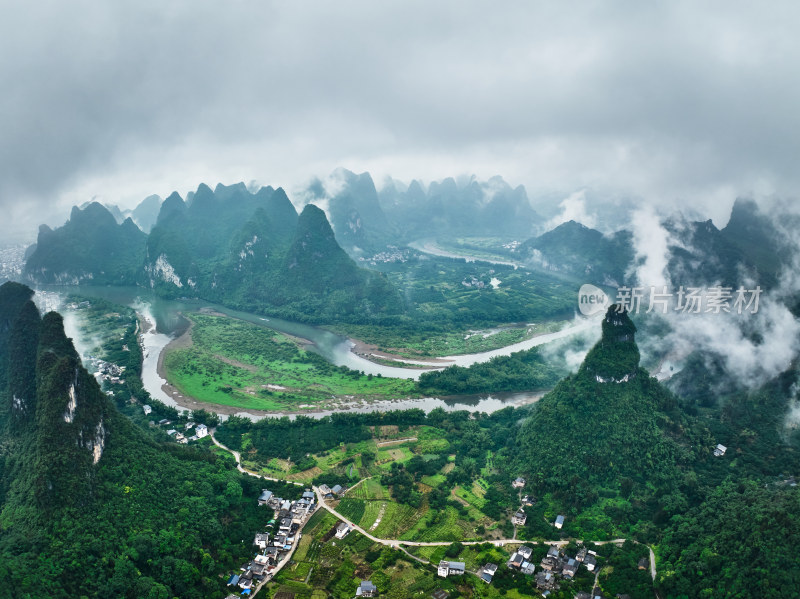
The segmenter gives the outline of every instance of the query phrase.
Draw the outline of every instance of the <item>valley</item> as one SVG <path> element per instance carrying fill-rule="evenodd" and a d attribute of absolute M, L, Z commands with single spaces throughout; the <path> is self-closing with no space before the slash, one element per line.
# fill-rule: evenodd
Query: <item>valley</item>
<path fill-rule="evenodd" d="M 99 203 L 74 210 L 70 225 L 43 233 L 22 275 L 40 279 L 37 292 L 10 282 L 0 294 L 3 390 L 3 507 L 0 550 L 12 567 L 0 571 L 0 580 L 28 594 L 33 541 L 19 541 L 26 512 L 40 514 L 34 525 L 43 555 L 64 569 L 64 558 L 54 554 L 54 522 L 88 524 L 71 509 L 94 509 L 108 523 L 113 496 L 129 515 L 145 512 L 145 522 L 164 521 L 174 543 L 151 551 L 151 532 L 119 546 L 106 542 L 92 580 L 69 580 L 69 592 L 92 596 L 142 588 L 156 599 L 227 599 L 248 591 L 267 598 L 350 599 L 357 589 L 376 588 L 380 596 L 547 597 L 568 599 L 599 593 L 637 598 L 703 596 L 711 589 L 740 588 L 757 576 L 751 553 L 728 542 L 730 533 L 757 536 L 786 553 L 785 539 L 757 524 L 767 518 L 796 531 L 797 429 L 783 423 L 798 381 L 794 367 L 749 388 L 735 379 L 724 357 L 681 339 L 692 323 L 609 306 L 590 317 L 575 316 L 577 283 L 590 280 L 611 292 L 629 271 L 632 236 L 624 230 L 610 236 L 571 222 L 522 242 L 472 235 L 467 220 L 441 241 L 386 229 L 383 247 L 374 232 L 337 235 L 321 209 L 307 205 L 298 214 L 282 191 L 201 186 L 193 198 L 168 197 L 150 233 L 142 237 L 124 223 L 113 225 Z M 668 261 L 678 281 L 766 269 L 769 262 L 744 260 L 734 237 L 698 222 L 685 228 Z M 165 504 L 151 493 L 164 471 L 175 472 L 186 503 L 173 485 Z M 292 523 L 288 506 L 304 492 L 315 497 L 315 510 Z M 78 508 L 64 494 L 56 506 L 46 490 L 50 486 L 86 496 Z M 689 268 L 702 252 L 715 256 L 701 275 Z M 108 251 L 119 236 L 145 253 Z M 777 588 L 790 588 L 794 571 L 771 576 Z M 201 247 L 195 237 L 210 229 L 220 238 Z M 265 489 L 286 501 L 273 505 L 258 501 Z M 86 237 L 88 252 L 74 252 L 74 235 Z M 751 206 L 738 204 L 731 221 L 736 225 Z M 184 578 L 175 577 L 169 553 L 174 553 Z M 201 512 L 211 530 L 189 522 Z M 748 338 L 754 351 L 771 339 Z M 215 481 L 211 487 L 194 482 L 205 476 Z M 24 298 L 32 295 L 44 317 Z M 130 537 L 134 520 L 122 520 Z M 83 262 L 79 269 L 51 270 Z M 58 248 L 70 244 L 71 258 Z"/>
<path fill-rule="evenodd" d="M 4 3 L 0 20 L 0 215 L 0 599 L 800 599 L 800 213 L 799 140 L 800 3 L 596 2 L 210 2 Z"/>

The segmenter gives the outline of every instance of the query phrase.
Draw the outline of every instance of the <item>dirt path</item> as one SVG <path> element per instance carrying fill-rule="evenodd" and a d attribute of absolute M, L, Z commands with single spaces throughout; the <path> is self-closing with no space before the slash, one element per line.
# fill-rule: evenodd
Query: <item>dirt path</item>
<path fill-rule="evenodd" d="M 311 486 L 316 496 L 318 506 L 324 509 L 344 522 L 352 529 L 357 531 L 373 541 L 402 551 L 418 562 L 426 564 L 431 563 L 409 553 L 404 547 L 450 546 L 453 541 L 427 542 L 408 541 L 395 539 L 382 539 L 377 537 L 343 516 L 331 506 L 327 504 L 318 487 Z M 469 541 L 462 542 L 464 546 L 490 543 L 497 547 L 501 547 L 507 544 L 550 545 L 562 547 L 568 545 L 572 540 L 533 541 L 529 540 L 523 541 L 513 538 L 491 540 Z M 241 465 L 240 454 L 218 442 L 211 431 L 210 436 L 215 445 L 233 454 L 237 462 L 237 468 L 240 472 L 257 477 L 278 482 L 288 482 L 283 480 L 264 476 L 245 469 Z M 576 543 L 583 544 L 591 542 L 596 545 L 613 544 L 623 544 L 627 539 L 620 538 L 607 541 L 587 541 L 575 539 Z M 655 557 L 652 549 L 648 546 L 651 563 L 651 574 L 654 580 L 656 575 L 655 564 Z M 306 486 L 301 483 L 292 483 L 299 486 Z M 365 480 L 363 479 L 353 487 Z"/>
<path fill-rule="evenodd" d="M 383 446 L 393 444 L 401 443 L 409 441 L 416 441 L 418 437 L 409 437 L 407 438 L 399 439 L 377 442 L 376 443 L 377 446 Z"/>

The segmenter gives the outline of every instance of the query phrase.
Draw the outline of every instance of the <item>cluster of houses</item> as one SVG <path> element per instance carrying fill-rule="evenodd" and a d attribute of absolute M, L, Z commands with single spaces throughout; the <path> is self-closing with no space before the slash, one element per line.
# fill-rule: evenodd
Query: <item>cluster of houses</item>
<path fill-rule="evenodd" d="M 202 423 L 195 426 L 195 422 L 189 421 L 183 426 L 183 433 L 173 428 L 165 430 L 166 432 L 175 442 L 182 444 L 186 444 L 191 441 L 196 441 L 209 435 L 208 426 Z M 154 421 L 149 422 L 151 426 L 158 426 L 165 428 L 173 423 L 167 419 L 162 419 L 157 423 Z M 152 408 L 148 405 L 143 405 L 142 407 L 145 415 L 152 413 Z M 188 435 L 193 427 L 195 431 L 193 435 Z"/>
<path fill-rule="evenodd" d="M 530 561 L 532 554 L 532 549 L 529 547 L 524 545 L 519 547 L 506 564 L 509 569 L 520 571 L 522 574 L 529 575 L 533 575 L 535 571 L 535 566 Z"/>
<path fill-rule="evenodd" d="M 558 581 L 563 578 L 572 580 L 576 575 L 581 564 L 590 572 L 594 572 L 597 566 L 596 552 L 581 548 L 575 557 L 570 557 L 562 553 L 558 546 L 551 546 L 547 554 L 541 561 L 540 566 L 541 570 L 537 574 L 535 565 L 531 560 L 534 549 L 522 544 L 511 556 L 506 565 L 509 570 L 517 571 L 527 576 L 535 576 L 537 588 L 542 592 L 553 591 L 559 588 Z M 439 576 L 444 577 L 464 574 L 466 570 L 465 562 L 460 562 L 443 560 L 439 563 L 437 572 Z M 477 573 L 479 577 L 487 583 L 491 583 L 498 569 L 498 564 L 487 563 Z"/>
<path fill-rule="evenodd" d="M 409 255 L 408 250 L 401 250 L 395 246 L 387 246 L 387 249 L 372 256 L 367 258 L 363 257 L 359 257 L 359 262 L 366 262 L 374 266 L 380 263 L 403 263 L 407 262 Z"/>
<path fill-rule="evenodd" d="M 89 356 L 87 361 L 95 371 L 95 378 L 100 382 L 106 381 L 115 384 L 121 384 L 123 381 L 121 377 L 125 371 L 126 367 L 91 356 Z"/>
<path fill-rule="evenodd" d="M 242 574 L 233 574 L 228 580 L 227 585 L 240 588 L 243 595 L 248 595 L 263 581 L 273 575 L 280 562 L 293 548 L 299 540 L 299 531 L 303 524 L 316 508 L 314 492 L 307 488 L 299 500 L 289 501 L 276 496 L 267 489 L 263 489 L 257 504 L 267 506 L 275 511 L 275 519 L 269 522 L 277 525 L 277 531 L 272 536 L 268 532 L 256 533 L 253 543 L 257 549 L 255 557 L 241 567 Z"/>
<path fill-rule="evenodd" d="M 466 277 L 462 280 L 461 284 L 466 287 L 473 287 L 481 289 L 487 285 L 485 283 L 473 275 L 468 276 L 470 277 Z"/>
<path fill-rule="evenodd" d="M 564 578 L 570 580 L 575 577 L 581 564 L 590 572 L 594 572 L 597 566 L 596 552 L 581 548 L 574 558 L 566 555 L 556 546 L 551 546 L 546 556 L 540 562 L 541 571 L 536 575 L 536 586 L 541 591 L 550 591 L 559 589 L 558 580 Z"/>

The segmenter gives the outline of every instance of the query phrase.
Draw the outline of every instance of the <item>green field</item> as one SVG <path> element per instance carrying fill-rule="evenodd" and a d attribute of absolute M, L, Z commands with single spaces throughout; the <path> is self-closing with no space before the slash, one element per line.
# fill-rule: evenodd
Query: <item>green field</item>
<path fill-rule="evenodd" d="M 253 409 L 276 410 L 312 407 L 321 402 L 343 396 L 370 399 L 404 398 L 414 396 L 415 384 L 410 380 L 375 377 L 330 364 L 320 356 L 304 349 L 292 338 L 256 325 L 221 316 L 194 313 L 188 316 L 192 323 L 190 346 L 170 349 L 165 355 L 166 378 L 184 394 L 204 402 Z"/>

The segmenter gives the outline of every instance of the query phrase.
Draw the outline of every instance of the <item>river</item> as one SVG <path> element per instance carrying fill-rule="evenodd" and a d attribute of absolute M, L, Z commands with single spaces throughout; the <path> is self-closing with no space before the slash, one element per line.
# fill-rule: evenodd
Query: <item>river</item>
<path fill-rule="evenodd" d="M 182 313 L 208 308 L 260 326 L 309 340 L 312 344 L 311 348 L 331 362 L 370 374 L 416 380 L 424 370 L 403 368 L 374 363 L 352 352 L 353 342 L 330 332 L 310 325 L 234 310 L 205 301 L 189 299 L 170 300 L 158 297 L 147 289 L 135 287 L 46 287 L 47 291 L 63 295 L 71 293 L 88 297 L 98 297 L 134 308 L 146 324 L 141 336 L 144 352 L 142 378 L 145 389 L 155 398 L 169 405 L 178 407 L 174 399 L 162 390 L 165 381 L 158 374 L 158 358 L 164 347 L 174 338 L 184 332 L 188 324 Z M 343 406 L 341 411 L 364 411 L 420 408 L 426 411 L 439 407 L 449 410 L 464 409 L 489 413 L 511 405 L 522 405 L 536 401 L 543 393 L 500 393 L 488 395 L 380 401 L 366 404 L 358 403 Z M 486 361 L 498 355 L 505 355 L 569 336 L 597 326 L 595 320 L 576 319 L 574 324 L 559 331 L 540 335 L 524 341 L 491 351 L 441 358 L 446 361 L 439 369 L 454 363 L 463 366 Z M 323 411 L 308 415 L 324 415 L 331 412 Z"/>

